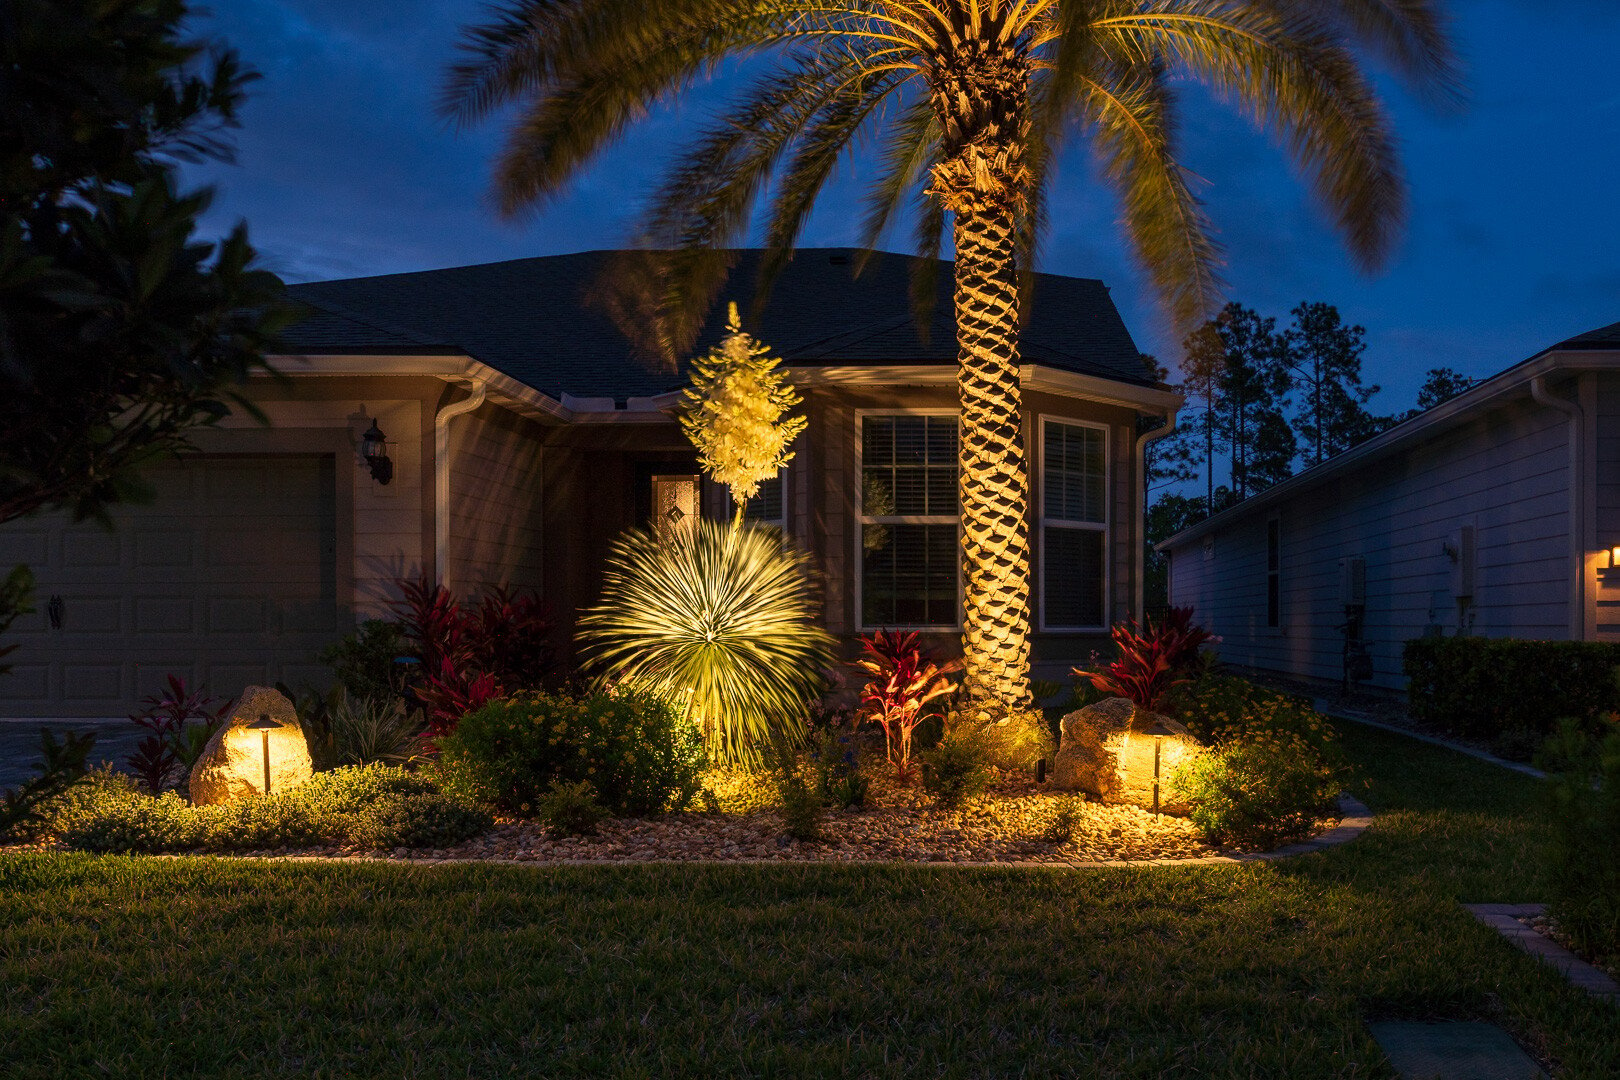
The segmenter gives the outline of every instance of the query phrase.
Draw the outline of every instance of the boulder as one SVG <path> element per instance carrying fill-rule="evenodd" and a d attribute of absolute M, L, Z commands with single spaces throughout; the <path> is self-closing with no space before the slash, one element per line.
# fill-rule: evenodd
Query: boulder
<path fill-rule="evenodd" d="M 1090 705 L 1062 717 L 1060 746 L 1055 760 L 1052 787 L 1061 790 L 1085 792 L 1104 804 L 1133 804 L 1152 811 L 1154 807 L 1155 757 L 1158 753 L 1159 811 L 1184 816 L 1190 809 L 1181 793 L 1169 783 L 1177 770 L 1203 749 L 1184 726 L 1169 717 L 1139 709 L 1126 698 L 1114 697 Z"/>
<path fill-rule="evenodd" d="M 280 792 L 300 785 L 312 776 L 312 764 L 305 737 L 292 702 L 272 688 L 252 685 L 246 688 L 227 722 L 211 737 L 190 773 L 189 794 L 194 805 L 214 805 L 265 792 L 265 740 L 262 732 L 247 727 L 267 715 L 282 725 L 268 732 L 271 792 Z"/>

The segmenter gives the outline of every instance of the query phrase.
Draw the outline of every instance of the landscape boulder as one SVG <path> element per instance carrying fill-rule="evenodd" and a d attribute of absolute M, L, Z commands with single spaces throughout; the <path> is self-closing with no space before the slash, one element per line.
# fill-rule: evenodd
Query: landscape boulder
<path fill-rule="evenodd" d="M 265 792 L 265 740 L 262 732 L 247 727 L 266 715 L 281 725 L 268 733 L 271 792 L 280 792 L 300 785 L 312 776 L 312 764 L 306 740 L 291 700 L 271 687 L 247 686 L 228 720 L 210 739 L 190 773 L 189 794 L 194 805 L 214 805 Z"/>
<path fill-rule="evenodd" d="M 1127 698 L 1113 697 L 1064 715 L 1051 786 L 1059 790 L 1084 792 L 1106 805 L 1133 804 L 1148 810 L 1154 809 L 1155 759 L 1158 755 L 1159 811 L 1184 816 L 1190 809 L 1183 795 L 1169 783 L 1177 770 L 1203 749 L 1182 724 L 1169 717 L 1139 709 Z"/>

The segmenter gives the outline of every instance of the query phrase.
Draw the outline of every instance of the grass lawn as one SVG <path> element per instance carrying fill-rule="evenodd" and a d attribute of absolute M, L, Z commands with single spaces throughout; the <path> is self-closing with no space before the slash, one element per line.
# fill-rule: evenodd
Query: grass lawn
<path fill-rule="evenodd" d="M 65 856 L 0 856 L 0 1076 L 753 1076 L 1026 1076 L 1393 1077 L 1362 1025 L 1369 1018 L 1471 1018 L 1498 1022 L 1563 1076 L 1620 1077 L 1620 1009 L 1591 1000 L 1472 920 L 1456 902 L 1544 900 L 1536 857 L 1546 833 L 1535 781 L 1391 734 L 1352 727 L 1345 742 L 1373 784 L 1363 795 L 1379 816 L 1372 830 L 1348 846 L 1277 865 L 1108 871 L 867 868 L 843 866 L 441 867 Z"/>

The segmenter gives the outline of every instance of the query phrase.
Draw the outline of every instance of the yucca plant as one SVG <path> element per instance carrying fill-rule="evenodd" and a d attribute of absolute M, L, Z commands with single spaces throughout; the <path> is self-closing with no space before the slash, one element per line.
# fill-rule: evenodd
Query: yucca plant
<path fill-rule="evenodd" d="M 777 530 L 704 521 L 660 535 L 633 529 L 616 540 L 609 553 L 601 603 L 581 616 L 578 629 L 587 662 L 609 680 L 631 680 L 683 705 L 701 725 L 710 759 L 717 762 L 758 765 L 773 741 L 801 739 L 803 718 L 820 693 L 833 658 L 834 639 L 819 625 L 809 583 L 812 570 L 808 556 L 787 544 Z"/>

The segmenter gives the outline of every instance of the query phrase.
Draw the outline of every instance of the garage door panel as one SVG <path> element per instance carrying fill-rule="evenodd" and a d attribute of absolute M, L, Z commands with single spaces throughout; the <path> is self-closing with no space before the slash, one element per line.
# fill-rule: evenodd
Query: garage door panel
<path fill-rule="evenodd" d="M 91 664 L 87 663 L 64 663 L 61 668 L 62 674 L 62 696 L 66 701 L 89 702 L 99 701 L 120 702 L 126 697 L 123 682 L 124 665 L 120 663 Z"/>
<path fill-rule="evenodd" d="M 139 597 L 133 603 L 133 628 L 136 634 L 178 634 L 193 635 L 202 630 L 197 624 L 195 603 L 191 599 Z"/>
<path fill-rule="evenodd" d="M 26 561 L 36 571 L 38 612 L 18 620 L 6 639 L 19 645 L 11 678 L 0 678 L 0 716 L 121 716 L 132 710 L 140 697 L 160 691 L 171 672 L 221 697 L 237 695 L 245 684 L 282 681 L 295 671 L 298 680 L 322 686 L 331 674 L 314 659 L 340 632 L 336 599 L 335 470 L 331 457 L 285 455 L 257 457 L 197 457 L 150 471 L 157 501 L 144 506 L 114 508 L 115 533 L 57 515 L 0 528 L 0 568 Z M 61 627 L 51 630 L 45 608 L 52 595 L 62 596 Z"/>
<path fill-rule="evenodd" d="M 138 532 L 134 538 L 134 565 L 138 568 L 190 567 L 195 559 L 194 538 L 191 533 L 175 529 Z"/>

